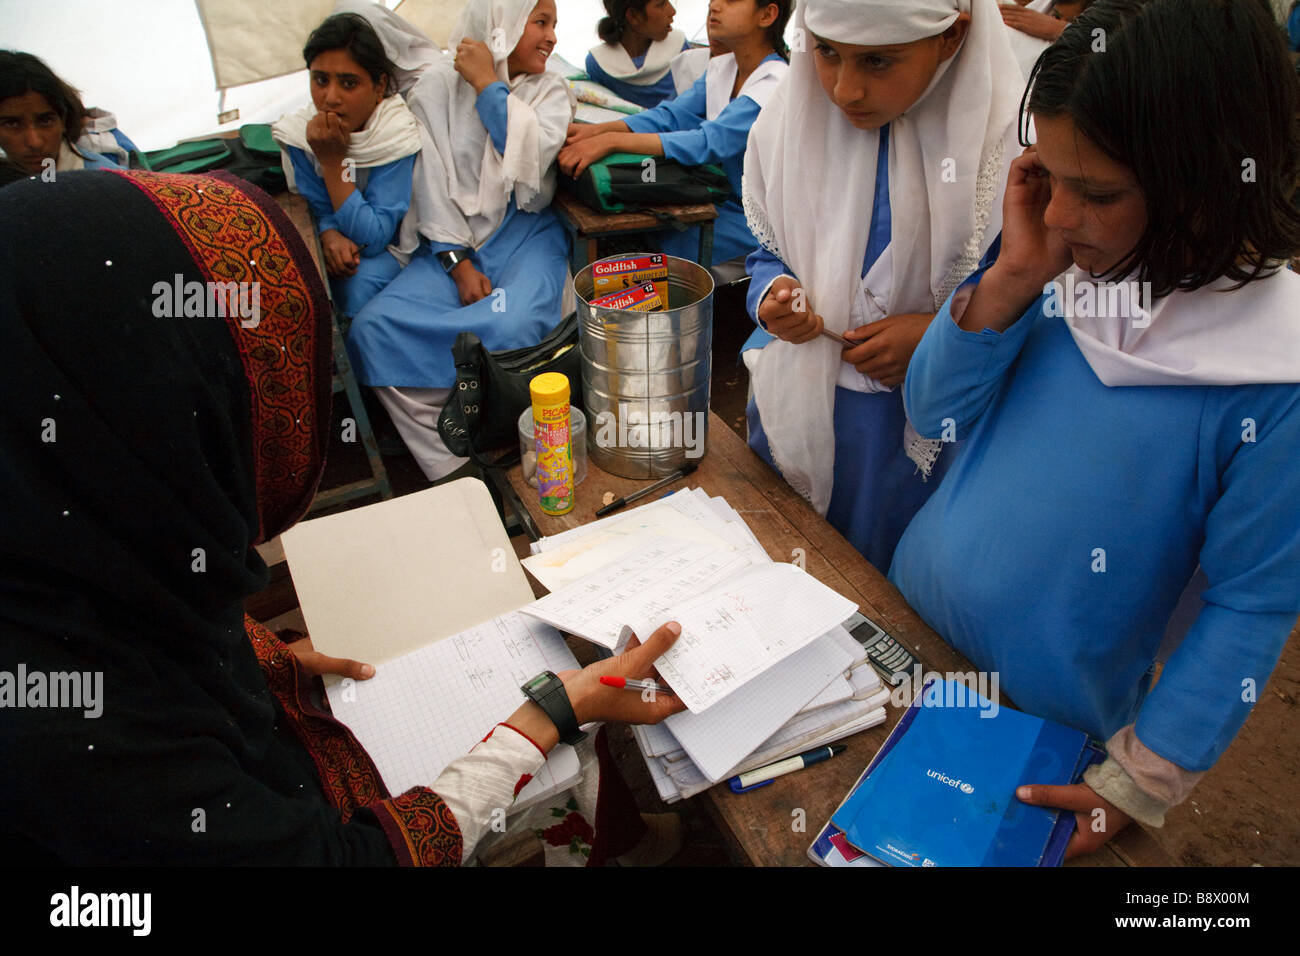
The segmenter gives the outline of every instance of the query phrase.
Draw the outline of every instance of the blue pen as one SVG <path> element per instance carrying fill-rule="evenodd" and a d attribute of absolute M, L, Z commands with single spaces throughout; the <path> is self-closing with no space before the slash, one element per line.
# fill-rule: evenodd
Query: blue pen
<path fill-rule="evenodd" d="M 739 775 L 729 780 L 729 787 L 735 794 L 744 793 L 769 784 L 778 777 L 829 759 L 842 753 L 848 748 L 845 744 L 821 747 Z"/>

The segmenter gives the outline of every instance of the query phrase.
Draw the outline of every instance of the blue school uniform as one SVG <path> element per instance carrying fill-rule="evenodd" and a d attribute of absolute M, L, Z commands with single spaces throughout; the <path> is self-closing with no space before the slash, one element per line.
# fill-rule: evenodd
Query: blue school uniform
<path fill-rule="evenodd" d="M 589 51 L 585 61 L 585 71 L 591 80 L 600 84 L 622 98 L 647 109 L 654 108 L 677 94 L 671 70 L 666 71 L 663 77 L 653 84 L 645 85 L 638 85 L 611 77 L 598 63 Z M 634 65 L 639 68 L 643 65 L 647 54 L 631 58 Z M 689 42 L 685 42 L 682 47 L 683 51 L 691 48 Z"/>
<path fill-rule="evenodd" d="M 721 164 L 732 187 L 732 195 L 717 207 L 718 216 L 714 223 L 712 264 L 747 255 L 757 247 L 757 242 L 749 230 L 740 200 L 745 151 L 750 129 L 762 108 L 749 96 L 741 95 L 731 99 L 714 120 L 707 119 L 707 73 L 697 80 L 689 90 L 651 110 L 627 118 L 625 123 L 633 133 L 659 133 L 665 157 L 686 165 Z M 698 257 L 699 232 L 697 227 L 677 232 L 661 232 L 654 235 L 664 253 L 695 261 Z M 785 62 L 778 54 L 772 53 L 761 62 Z"/>
<path fill-rule="evenodd" d="M 319 233 L 334 229 L 358 245 L 361 259 L 355 275 L 340 278 L 331 277 L 331 285 L 336 303 L 344 315 L 353 316 L 397 274 L 400 264 L 386 250 L 410 204 L 415 153 L 379 167 L 356 169 L 356 188 L 338 209 L 334 209 L 325 184 L 306 151 L 294 146 L 286 146 L 293 167 L 296 189 L 307 201 L 317 220 Z"/>
<path fill-rule="evenodd" d="M 1004 333 L 963 331 L 951 321 L 951 299 L 938 314 L 912 358 L 904 389 L 907 411 L 920 434 L 937 437 L 950 418 L 965 446 L 934 495 L 915 517 L 899 544 L 889 576 L 923 619 L 979 668 L 999 672 L 1002 689 L 1023 709 L 1106 739 L 1131 722 L 1144 745 L 1189 771 L 1203 771 L 1214 763 L 1250 711 L 1247 680 L 1262 688 L 1300 611 L 1300 472 L 1294 464 L 1300 444 L 1300 385 L 1106 387 L 1093 372 L 1062 319 L 1044 316 L 1042 298 Z M 1204 609 L 1150 691 L 1151 669 L 1168 620 L 1199 559 L 1209 580 Z M 1257 424 L 1249 442 L 1242 439 L 1245 418 Z"/>
<path fill-rule="evenodd" d="M 462 306 L 455 282 L 443 269 L 435 253 L 460 247 L 424 240 L 408 265 L 398 273 L 394 259 L 394 278 L 355 316 L 346 341 L 360 382 L 372 386 L 443 388 L 453 385 L 456 377 L 450 348 L 460 331 L 474 332 L 489 351 L 536 345 L 558 322 L 567 273 L 568 241 L 565 231 L 551 208 L 532 214 L 518 209 L 512 196 L 502 224 L 472 256 L 475 267 L 493 282 L 493 293 L 475 303 Z M 499 81 L 484 89 L 476 101 L 477 110 L 498 152 L 505 153 L 509 88 Z"/>
<path fill-rule="evenodd" d="M 888 569 L 898 541 L 909 522 L 932 493 L 950 464 L 955 448 L 944 448 L 926 480 L 903 451 L 903 434 L 906 422 L 901 390 L 871 393 L 836 387 L 834 414 L 835 454 L 832 494 L 826 517 L 828 521 L 878 569 Z M 881 129 L 872 220 L 861 275 L 865 275 L 890 243 L 891 225 L 888 178 L 888 125 Z M 756 322 L 758 307 L 772 280 L 792 272 L 780 259 L 761 248 L 749 256 L 745 265 L 751 277 L 746 306 Z M 755 401 L 751 398 L 746 409 L 750 447 L 776 469 Z M 774 338 L 759 327 L 741 349 L 761 348 Z"/>

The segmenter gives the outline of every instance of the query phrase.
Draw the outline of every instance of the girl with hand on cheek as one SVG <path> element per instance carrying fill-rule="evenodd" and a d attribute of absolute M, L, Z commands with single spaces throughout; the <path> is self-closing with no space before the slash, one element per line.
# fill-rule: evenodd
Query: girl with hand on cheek
<path fill-rule="evenodd" d="M 807 51 L 793 53 L 789 76 L 753 126 L 745 159 L 744 204 L 750 227 L 763 247 L 748 258 L 750 313 L 760 325 L 743 352 L 753 388 L 748 411 L 750 445 L 877 567 L 887 568 L 899 537 L 948 464 L 938 442 L 925 442 L 907 425 L 899 391 L 912 352 L 943 299 L 974 268 L 1000 227 L 999 193 L 1015 149 L 1015 118 L 1022 82 L 993 0 L 933 0 L 909 5 L 866 0 L 812 0 L 796 9 L 796 31 L 805 31 Z"/>
<path fill-rule="evenodd" d="M 915 518 L 898 546 L 889 577 L 926 622 L 981 669 L 999 672 L 1002 687 L 1019 708 L 1105 739 L 1109 757 L 1072 787 L 1021 786 L 1021 800 L 1076 811 L 1079 825 L 1068 855 L 1092 851 L 1132 819 L 1157 827 L 1230 743 L 1269 677 L 1300 609 L 1300 474 L 1294 466 L 1300 431 L 1300 278 L 1284 265 L 1300 248 L 1300 215 L 1291 204 L 1300 148 L 1294 123 L 1300 91 L 1282 42 L 1263 4 L 1214 0 L 1098 0 L 1039 60 L 1027 98 L 1038 141 L 1014 162 L 1006 191 L 1001 248 L 990 268 L 946 302 L 914 354 L 905 386 L 907 412 L 921 434 L 937 437 L 946 426 L 965 447 L 937 492 Z M 1208 581 L 1200 614 L 1151 687 L 1168 619 L 1199 562 Z"/>
<path fill-rule="evenodd" d="M 789 69 L 783 35 L 791 10 L 791 0 L 710 0 L 710 41 L 720 43 L 730 51 L 711 59 L 705 73 L 689 91 L 650 110 L 621 121 L 592 125 L 573 124 L 559 159 L 560 169 L 576 178 L 593 162 L 618 151 L 666 157 L 687 166 L 721 162 L 732 184 L 733 196 L 719 205 L 714 234 L 713 263 L 725 261 L 751 253 L 757 244 L 747 225 L 740 200 L 745 148 L 750 130 L 759 113 Z M 698 254 L 698 229 L 661 234 L 659 251 L 693 260 Z"/>
<path fill-rule="evenodd" d="M 597 31 L 602 41 L 590 50 L 586 58 L 585 69 L 590 79 L 604 86 L 622 98 L 645 108 L 652 108 L 677 94 L 671 70 L 672 60 L 680 53 L 690 48 L 682 32 L 671 27 L 676 10 L 669 0 L 603 0 L 608 15 L 599 21 Z"/>
<path fill-rule="evenodd" d="M 306 197 L 317 220 L 322 248 L 338 306 L 345 315 L 354 316 L 401 268 L 387 249 L 410 203 L 413 169 L 420 142 L 416 121 L 396 91 L 397 68 L 375 28 L 361 14 L 346 12 L 328 18 L 310 36 L 303 52 L 310 76 L 312 106 L 282 118 L 273 127 L 273 135 L 288 159 L 283 163 L 290 188 Z M 378 24 L 385 29 L 415 30 L 391 14 Z M 436 50 L 425 40 L 426 62 L 431 62 Z"/>
<path fill-rule="evenodd" d="M 407 98 L 420 124 L 422 147 L 415 171 L 412 205 L 400 228 L 396 248 L 409 264 L 353 321 L 347 341 L 360 382 L 374 387 L 415 459 L 431 482 L 451 474 L 468 460 L 453 456 L 437 435 L 437 420 L 456 377 L 450 348 L 459 332 L 472 331 L 489 351 L 537 345 L 558 322 L 567 276 L 568 239 L 549 205 L 555 189 L 555 161 L 573 114 L 564 78 L 545 69 L 555 45 L 556 0 L 470 0 L 449 42 L 455 54 L 424 71 Z"/>

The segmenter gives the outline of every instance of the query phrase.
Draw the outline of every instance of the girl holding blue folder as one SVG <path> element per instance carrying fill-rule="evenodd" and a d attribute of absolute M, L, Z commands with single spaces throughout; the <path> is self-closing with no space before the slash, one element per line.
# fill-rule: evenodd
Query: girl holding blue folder
<path fill-rule="evenodd" d="M 1262 692 L 1300 610 L 1300 349 L 1300 278 L 1284 265 L 1300 248 L 1300 215 L 1291 204 L 1300 147 L 1294 123 L 1300 95 L 1283 43 L 1263 4 L 1214 0 L 1098 0 L 1042 57 L 1031 80 L 1028 104 L 1038 138 L 1013 164 L 1006 192 L 1000 253 L 983 274 L 950 297 L 915 351 L 904 387 L 908 416 L 922 435 L 963 440 L 964 451 L 899 543 L 889 576 L 923 619 L 982 669 L 999 671 L 1003 689 L 1024 710 L 1106 739 L 1109 758 L 1072 787 L 1022 787 L 1022 800 L 1076 811 L 1080 825 L 1071 853 L 1093 850 L 1132 818 L 1156 827 L 1228 746 Z M 1154 681 L 1156 655 L 1171 612 L 1199 562 L 1209 582 L 1197 621 Z"/>

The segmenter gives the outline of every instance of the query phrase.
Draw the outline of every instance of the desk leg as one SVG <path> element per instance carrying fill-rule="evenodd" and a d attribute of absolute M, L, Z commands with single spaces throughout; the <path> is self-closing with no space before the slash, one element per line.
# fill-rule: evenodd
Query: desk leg
<path fill-rule="evenodd" d="M 699 256 L 698 263 L 707 269 L 712 263 L 712 254 L 713 222 L 709 221 L 701 226 L 700 231 Z"/>

